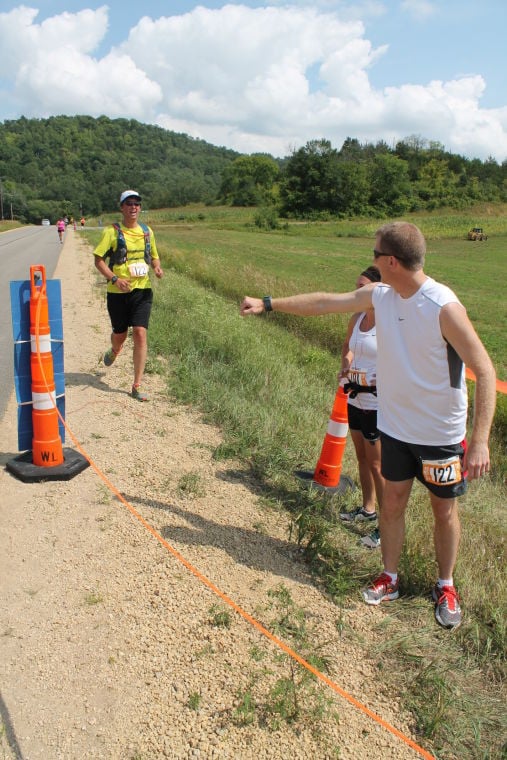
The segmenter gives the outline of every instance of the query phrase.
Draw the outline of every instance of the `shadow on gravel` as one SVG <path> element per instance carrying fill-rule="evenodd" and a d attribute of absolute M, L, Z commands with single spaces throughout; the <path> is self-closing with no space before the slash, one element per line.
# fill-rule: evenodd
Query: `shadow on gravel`
<path fill-rule="evenodd" d="M 136 495 L 123 494 L 132 505 L 142 505 L 174 514 L 191 523 L 193 527 L 172 525 L 160 527 L 160 533 L 169 543 L 176 542 L 189 546 L 209 546 L 224 550 L 238 563 L 259 571 L 268 572 L 300 582 L 315 586 L 315 581 L 303 560 L 301 553 L 295 544 L 249 529 L 220 524 L 191 511 L 177 506 L 173 503 L 169 504 L 150 499 L 141 499 Z"/>
<path fill-rule="evenodd" d="M 125 393 L 125 391 L 111 386 L 103 381 L 102 378 L 105 373 L 99 373 L 95 374 L 87 373 L 65 373 L 65 382 L 66 386 L 78 387 L 79 386 L 95 388 L 110 393 Z"/>
<path fill-rule="evenodd" d="M 4 734 L 9 747 L 14 754 L 15 760 L 24 760 L 15 732 L 8 709 L 0 692 L 0 715 L 4 730 Z"/>
<path fill-rule="evenodd" d="M 5 466 L 6 466 L 7 462 L 16 457 L 21 453 L 19 452 L 15 452 L 11 453 L 5 452 L 0 452 L 0 465 Z"/>
<path fill-rule="evenodd" d="M 218 479 L 228 483 L 240 483 L 246 487 L 252 493 L 259 496 L 268 490 L 251 474 L 250 470 L 244 469 L 232 468 L 230 469 L 216 472 L 215 475 Z"/>

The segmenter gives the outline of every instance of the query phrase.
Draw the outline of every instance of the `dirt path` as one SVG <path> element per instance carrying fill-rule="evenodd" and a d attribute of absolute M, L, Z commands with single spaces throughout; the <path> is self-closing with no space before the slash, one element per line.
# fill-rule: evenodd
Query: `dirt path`
<path fill-rule="evenodd" d="M 0 759 L 33 760 L 157 760 L 161 758 L 324 758 L 397 760 L 417 757 L 415 752 L 325 686 L 317 687 L 334 702 L 339 719 L 316 724 L 312 719 L 297 730 L 283 723 L 278 730 L 254 723 L 243 725 L 233 718 L 239 692 L 248 690 L 255 678 L 258 704 L 287 667 L 275 662 L 275 647 L 232 610 L 229 627 L 212 625 L 215 611 L 225 605 L 163 547 L 110 491 L 91 467 L 68 482 L 23 484 L 2 468 L 0 523 Z M 284 583 L 296 605 L 306 609 L 331 658 L 330 678 L 387 721 L 410 734 L 409 719 L 378 678 L 378 673 L 363 656 L 374 616 L 382 613 L 358 602 L 345 611 L 346 625 L 357 635 L 341 638 L 337 626 L 338 610 L 313 583 L 288 536 L 288 517 L 263 509 L 246 473 L 232 464 L 214 462 L 210 453 L 220 440 L 219 431 L 203 423 L 197 414 L 172 402 L 158 376 L 149 376 L 147 384 L 153 400 L 144 405 L 128 396 L 131 379 L 131 346 L 108 371 L 98 362 L 110 335 L 102 285 L 98 285 L 89 250 L 75 233 L 68 232 L 55 277 L 62 281 L 66 382 L 66 419 L 77 439 L 114 485 L 166 541 L 246 611 L 267 621 L 267 592 Z M 16 400 L 12 396 L 1 429 L 1 465 L 17 455 Z M 260 656 L 267 672 L 261 677 Z"/>

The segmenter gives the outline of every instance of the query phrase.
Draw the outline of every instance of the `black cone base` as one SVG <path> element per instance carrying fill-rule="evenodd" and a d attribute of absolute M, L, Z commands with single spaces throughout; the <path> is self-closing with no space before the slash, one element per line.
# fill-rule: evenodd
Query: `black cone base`
<path fill-rule="evenodd" d="M 89 462 L 78 452 L 69 448 L 63 448 L 64 462 L 60 465 L 49 467 L 44 467 L 33 464 L 31 451 L 26 452 L 11 460 L 6 463 L 6 469 L 23 482 L 28 483 L 46 481 L 54 481 L 59 480 L 63 481 L 70 480 L 83 471 L 89 466 Z"/>
<path fill-rule="evenodd" d="M 293 474 L 298 478 L 310 482 L 310 487 L 331 495 L 344 493 L 349 489 L 353 490 L 355 488 L 355 484 L 353 480 L 347 476 L 343 475 L 340 478 L 338 485 L 334 487 L 330 487 L 322 485 L 313 479 L 314 472 L 297 470 Z"/>

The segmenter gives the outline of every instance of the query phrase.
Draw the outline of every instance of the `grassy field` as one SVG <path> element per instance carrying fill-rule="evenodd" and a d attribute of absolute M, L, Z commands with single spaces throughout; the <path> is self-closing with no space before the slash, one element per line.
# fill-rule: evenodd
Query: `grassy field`
<path fill-rule="evenodd" d="M 293 540 L 300 542 L 305 557 L 336 602 L 342 640 L 356 636 L 343 613 L 366 580 L 379 569 L 380 555 L 360 549 L 357 532 L 337 522 L 336 512 L 357 502 L 357 491 L 331 499 L 309 489 L 292 475 L 296 469 L 315 469 L 334 396 L 339 352 L 347 318 L 338 316 L 300 319 L 277 314 L 242 321 L 237 312 L 242 295 L 283 294 L 313 290 L 341 290 L 351 288 L 359 271 L 370 263 L 374 231 L 383 220 L 291 225 L 268 233 L 255 227 L 255 210 L 198 207 L 145 213 L 145 219 L 154 227 L 167 275 L 157 284 L 150 338 L 149 371 L 165 373 L 173 396 L 202 410 L 206 417 L 222 427 L 224 441 L 214 456 L 237 458 L 251 465 L 266 507 L 288 510 Z M 402 598 L 382 620 L 378 645 L 364 653 L 376 662 L 379 674 L 410 705 L 422 743 L 440 758 L 501 758 L 506 750 L 505 700 L 506 602 L 505 528 L 507 397 L 499 397 L 492 444 L 493 472 L 490 478 L 472 485 L 461 503 L 463 541 L 455 576 L 464 600 L 465 623 L 451 634 L 436 627 L 428 594 L 436 573 L 432 544 L 432 524 L 425 492 L 416 484 L 407 514 L 407 537 L 401 563 Z M 428 237 L 427 273 L 449 284 L 459 294 L 494 361 L 499 377 L 507 381 L 507 350 L 503 333 L 507 312 L 504 288 L 507 239 L 506 209 L 483 208 L 472 214 L 412 216 Z M 472 243 L 465 240 L 468 227 L 480 225 L 489 235 L 488 242 Z M 350 444 L 344 455 L 343 472 L 358 481 L 355 458 Z M 87 232 L 92 245 L 98 238 L 98 232 Z M 397 667 L 385 668 L 386 660 Z"/>
<path fill-rule="evenodd" d="M 21 226 L 22 226 L 20 222 L 8 220 L 0 220 L 0 233 L 6 231 L 17 228 Z"/>

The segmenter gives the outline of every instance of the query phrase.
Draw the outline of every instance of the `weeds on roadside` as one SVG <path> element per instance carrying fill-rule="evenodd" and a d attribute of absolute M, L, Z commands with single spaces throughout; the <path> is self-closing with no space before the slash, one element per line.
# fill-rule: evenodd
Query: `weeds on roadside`
<path fill-rule="evenodd" d="M 233 712 L 233 720 L 237 725 L 244 726 L 250 725 L 255 722 L 256 718 L 257 705 L 251 691 L 247 690 L 239 694 L 239 700 L 237 705 Z"/>
<path fill-rule="evenodd" d="M 266 713 L 270 718 L 271 725 L 275 728 L 282 721 L 292 722 L 301 719 L 303 712 L 306 717 L 316 720 L 324 719 L 332 703 L 311 672 L 301 666 L 286 654 L 275 655 L 285 666 L 287 674 L 276 682 L 270 692 L 265 708 Z M 323 645 L 316 645 L 313 640 L 316 631 L 308 627 L 306 612 L 294 603 L 289 590 L 282 584 L 276 588 L 268 591 L 270 602 L 267 608 L 273 612 L 274 617 L 271 623 L 271 628 L 275 634 L 287 643 L 311 665 L 318 670 L 324 672 L 328 670 L 329 661 L 323 650 Z"/>
<path fill-rule="evenodd" d="M 188 472 L 179 477 L 177 489 L 180 494 L 189 497 L 197 497 L 204 496 L 205 490 L 200 473 L 194 472 Z"/>
<path fill-rule="evenodd" d="M 192 692 L 189 696 L 187 706 L 194 711 L 198 711 L 200 707 L 202 699 L 202 695 L 198 692 Z"/>
<path fill-rule="evenodd" d="M 106 505 L 110 503 L 112 499 L 112 495 L 108 487 L 103 484 L 99 484 L 97 491 L 97 503 L 104 505 Z"/>
<path fill-rule="evenodd" d="M 332 700 L 312 673 L 284 653 L 275 652 L 268 658 L 259 647 L 253 647 L 250 652 L 252 660 L 259 666 L 250 671 L 248 685 L 238 695 L 233 720 L 240 725 L 249 725 L 255 722 L 276 732 L 283 724 L 314 726 L 321 721 L 336 716 Z M 324 645 L 314 643 L 315 631 L 308 624 L 306 612 L 294 603 L 290 592 L 283 583 L 267 592 L 268 598 L 265 612 L 271 616 L 269 629 L 319 671 L 327 671 L 328 659 L 324 651 Z"/>
<path fill-rule="evenodd" d="M 230 628 L 232 621 L 230 611 L 218 605 L 212 605 L 209 611 L 210 617 L 209 621 L 211 625 L 217 627 Z"/>
<path fill-rule="evenodd" d="M 105 515 L 96 517 L 95 520 L 98 523 L 100 532 L 105 532 L 111 528 L 113 524 L 113 519 L 111 514 L 107 513 Z"/>
<path fill-rule="evenodd" d="M 91 606 L 102 603 L 104 600 L 103 596 L 97 590 L 93 590 L 85 595 L 84 600 L 86 605 Z"/>

